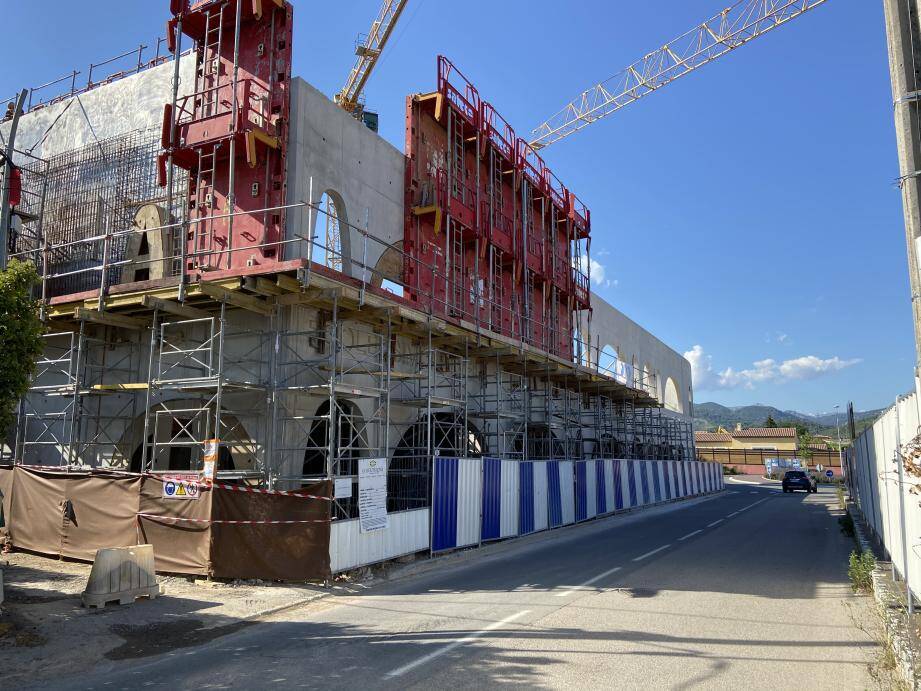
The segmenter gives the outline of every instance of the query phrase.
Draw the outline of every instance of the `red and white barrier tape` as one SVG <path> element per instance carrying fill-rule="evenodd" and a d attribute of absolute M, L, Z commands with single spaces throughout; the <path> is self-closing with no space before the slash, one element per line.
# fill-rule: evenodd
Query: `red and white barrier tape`
<path fill-rule="evenodd" d="M 294 497 L 332 502 L 333 498 L 312 494 L 292 491 L 272 490 L 216 482 L 194 481 L 180 473 L 174 475 L 155 473 L 142 473 L 144 477 L 160 480 L 165 482 L 170 481 L 191 483 L 201 487 L 214 487 L 225 490 L 249 493 Z M 68 466 L 49 466 L 18 464 L 16 467 L 52 473 L 57 473 L 65 475 L 79 473 L 91 474 L 95 470 L 99 470 L 108 474 L 138 477 L 139 474 L 110 468 L 96 468 Z"/>
<path fill-rule="evenodd" d="M 146 513 L 137 513 L 138 518 L 147 518 L 152 520 L 182 522 L 236 525 L 288 525 L 299 524 L 330 523 L 329 519 L 297 520 L 231 520 L 199 518 L 177 517 L 166 516 Z"/>
<path fill-rule="evenodd" d="M 272 490 L 220 483 L 214 482 L 211 486 L 226 490 L 239 492 L 272 495 L 276 495 L 312 499 L 327 501 L 333 501 L 332 498 L 300 492 Z M 207 483 L 197 483 L 201 485 L 207 486 Z"/>

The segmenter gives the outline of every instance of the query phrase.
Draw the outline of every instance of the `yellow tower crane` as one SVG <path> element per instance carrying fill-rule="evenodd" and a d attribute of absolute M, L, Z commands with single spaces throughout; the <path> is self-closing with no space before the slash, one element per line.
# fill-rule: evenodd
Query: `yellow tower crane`
<path fill-rule="evenodd" d="M 530 145 L 536 149 L 544 148 L 611 114 L 729 52 L 809 11 L 827 0 L 741 0 L 708 20 L 630 65 L 614 76 L 587 89 L 552 117 L 532 130 Z"/>
<path fill-rule="evenodd" d="M 358 119 L 364 120 L 364 106 L 361 100 L 363 90 L 408 0 L 384 0 L 378 14 L 367 35 L 359 36 L 355 49 L 356 61 L 350 72 L 344 85 L 334 96 L 333 101 L 343 109 Z M 342 271 L 341 244 L 341 233 L 338 215 L 335 204 L 328 202 L 325 209 L 326 231 L 327 264 L 332 268 Z"/>
<path fill-rule="evenodd" d="M 360 37 L 355 49 L 357 59 L 343 87 L 334 97 L 335 103 L 348 112 L 360 117 L 363 109 L 360 99 L 363 90 L 408 0 L 384 0 L 378 15 L 366 36 Z"/>

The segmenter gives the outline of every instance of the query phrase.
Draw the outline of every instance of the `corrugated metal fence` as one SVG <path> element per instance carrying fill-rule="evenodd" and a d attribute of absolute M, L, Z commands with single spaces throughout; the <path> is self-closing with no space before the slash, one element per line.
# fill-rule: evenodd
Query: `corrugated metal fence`
<path fill-rule="evenodd" d="M 900 484 L 898 455 L 919 433 L 919 401 L 915 393 L 903 397 L 854 440 L 847 452 L 846 462 L 847 480 L 851 496 L 873 532 L 889 555 L 896 569 L 903 579 L 907 566 L 909 586 L 916 599 L 921 598 L 921 510 L 918 496 L 910 492 L 912 487 L 921 484 L 921 478 L 905 476 Z M 905 514 L 904 543 L 908 549 L 903 549 L 903 525 L 899 515 L 903 505 Z"/>
<path fill-rule="evenodd" d="M 712 493 L 723 489 L 722 467 L 717 463 L 694 461 L 683 462 L 626 460 L 615 459 L 576 461 L 559 460 L 522 462 L 489 458 L 464 459 L 439 457 L 434 459 L 432 508 L 390 514 L 387 528 L 369 533 L 360 532 L 358 519 L 333 522 L 330 544 L 332 570 L 336 572 L 428 549 L 439 552 L 515 537 L 568 525 L 625 510 Z"/>

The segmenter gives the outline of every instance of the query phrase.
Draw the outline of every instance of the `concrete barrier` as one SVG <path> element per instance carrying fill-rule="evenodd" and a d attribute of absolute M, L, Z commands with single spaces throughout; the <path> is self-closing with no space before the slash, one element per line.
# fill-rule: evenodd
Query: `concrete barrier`
<path fill-rule="evenodd" d="M 97 550 L 86 588 L 82 595 L 83 605 L 89 607 L 104 607 L 107 603 L 130 604 L 138 597 L 156 598 L 161 592 L 155 574 L 153 545 L 148 544 L 119 548 L 107 548 Z"/>

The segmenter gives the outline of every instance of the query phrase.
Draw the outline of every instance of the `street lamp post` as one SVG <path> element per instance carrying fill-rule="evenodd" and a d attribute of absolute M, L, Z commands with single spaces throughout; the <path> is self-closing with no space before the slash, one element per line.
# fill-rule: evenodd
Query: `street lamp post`
<path fill-rule="evenodd" d="M 836 421 L 836 433 L 838 446 L 839 460 L 839 472 L 844 473 L 844 465 L 842 451 L 841 437 L 840 433 L 839 414 L 839 404 L 834 406 Z"/>

